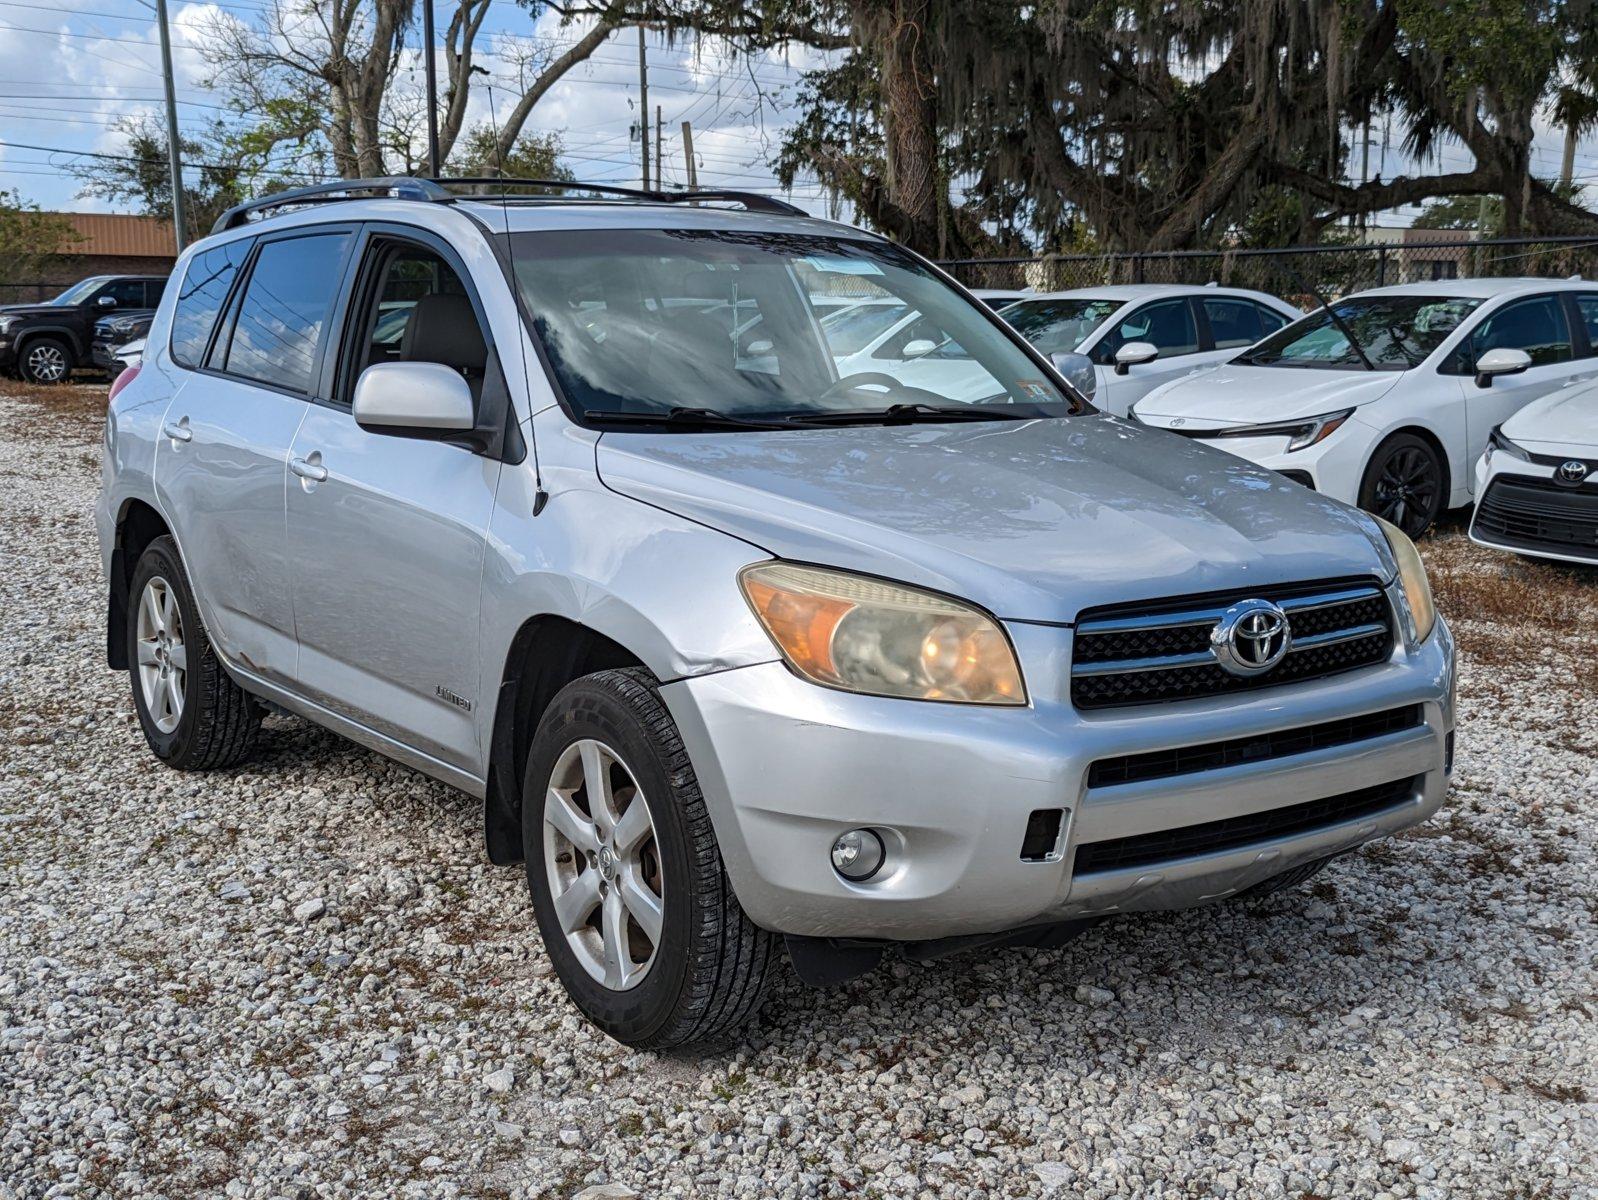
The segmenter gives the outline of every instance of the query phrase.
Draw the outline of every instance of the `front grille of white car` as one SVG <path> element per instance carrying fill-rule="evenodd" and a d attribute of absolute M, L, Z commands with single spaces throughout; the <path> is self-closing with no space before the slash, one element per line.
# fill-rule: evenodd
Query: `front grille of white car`
<path fill-rule="evenodd" d="M 1380 584 L 1372 579 L 1353 579 L 1207 595 L 1152 605 L 1090 610 L 1079 619 L 1074 640 L 1071 687 L 1073 703 L 1082 710 L 1158 703 L 1244 691 L 1335 675 L 1385 662 L 1391 654 L 1394 626 L 1392 608 Z M 1211 649 L 1211 633 L 1231 605 L 1247 599 L 1265 599 L 1280 605 L 1293 633 L 1289 651 L 1275 667 L 1256 675 L 1240 676 L 1225 671 Z"/>
<path fill-rule="evenodd" d="M 1528 550 L 1538 550 L 1598 560 L 1598 485 L 1574 487 L 1539 478 L 1500 475 L 1491 482 L 1475 513 L 1473 532 L 1484 540 Z"/>

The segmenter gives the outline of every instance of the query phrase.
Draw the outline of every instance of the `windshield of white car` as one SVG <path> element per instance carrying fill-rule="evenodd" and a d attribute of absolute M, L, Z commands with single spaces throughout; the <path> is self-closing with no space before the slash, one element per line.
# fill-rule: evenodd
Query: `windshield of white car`
<path fill-rule="evenodd" d="M 54 306 L 72 306 L 82 303 L 92 293 L 105 283 L 107 277 L 93 277 L 81 281 L 47 302 Z"/>
<path fill-rule="evenodd" d="M 797 429 L 813 414 L 895 412 L 895 420 L 936 418 L 939 407 L 962 406 L 966 418 L 1002 408 L 994 417 L 1063 416 L 1091 408 L 1070 396 L 984 307 L 968 300 L 908 253 L 889 243 L 837 236 L 705 229 L 581 229 L 510 234 L 515 281 L 563 396 L 575 416 L 636 428 L 651 416 L 670 431 L 702 425 L 731 429 L 784 419 Z M 812 305 L 835 296 L 916 318 L 880 343 L 876 337 L 856 356 L 842 356 L 825 326 L 854 310 L 841 309 L 818 321 Z M 927 359 L 939 340 L 956 341 L 966 357 L 955 363 Z"/>
<path fill-rule="evenodd" d="M 1024 337 L 1045 354 L 1073 352 L 1116 311 L 1127 302 L 1117 299 L 1060 298 L 1024 300 L 999 310 L 1004 319 Z"/>
<path fill-rule="evenodd" d="M 1403 371 L 1421 365 L 1482 301 L 1478 299 L 1440 296 L 1389 295 L 1348 298 L 1331 305 L 1338 319 L 1322 308 L 1264 339 L 1232 362 L 1246 365 L 1330 369 Z M 1349 342 L 1349 329 L 1358 342 L 1357 348 Z"/>

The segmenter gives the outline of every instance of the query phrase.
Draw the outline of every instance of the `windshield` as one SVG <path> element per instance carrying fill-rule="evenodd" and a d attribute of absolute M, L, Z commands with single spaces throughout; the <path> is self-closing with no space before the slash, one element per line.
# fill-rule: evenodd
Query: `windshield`
<path fill-rule="evenodd" d="M 1060 298 L 1021 301 L 1000 311 L 1004 319 L 1044 354 L 1073 352 L 1126 301 L 1117 299 Z"/>
<path fill-rule="evenodd" d="M 662 419 L 691 410 L 748 419 L 801 419 L 811 414 L 880 411 L 892 406 L 960 407 L 971 417 L 992 405 L 996 416 L 1057 416 L 1080 410 L 985 310 L 950 288 L 912 256 L 889 243 L 831 236 L 692 229 L 587 229 L 511 234 L 515 279 L 566 399 L 578 412 Z M 843 295 L 867 298 L 818 320 L 813 305 L 819 297 Z M 837 339 L 842 326 L 861 353 L 845 360 Z M 875 345 L 881 335 L 902 321 L 905 326 Z M 876 333 L 866 338 L 857 326 L 874 325 Z M 957 363 L 948 358 L 951 343 L 959 348 Z"/>
<path fill-rule="evenodd" d="M 93 277 L 80 281 L 47 303 L 57 306 L 70 306 L 82 303 L 96 290 L 105 283 L 106 277 Z"/>
<path fill-rule="evenodd" d="M 1324 308 L 1275 333 L 1234 361 L 1253 365 L 1365 370 L 1367 358 L 1375 369 L 1403 371 L 1421 364 L 1482 301 L 1469 298 L 1408 295 L 1356 297 L 1337 302 L 1331 307 L 1358 340 L 1359 351 L 1350 344 L 1347 334 Z"/>

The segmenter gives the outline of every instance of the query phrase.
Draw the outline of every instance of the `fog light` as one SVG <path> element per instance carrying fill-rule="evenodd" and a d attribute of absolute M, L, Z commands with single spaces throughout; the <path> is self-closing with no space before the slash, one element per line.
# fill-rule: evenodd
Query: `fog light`
<path fill-rule="evenodd" d="M 831 851 L 831 862 L 838 874 L 848 881 L 857 883 L 866 881 L 879 871 L 885 860 L 885 849 L 882 839 L 875 831 L 868 829 L 855 829 L 840 835 L 833 844 Z"/>

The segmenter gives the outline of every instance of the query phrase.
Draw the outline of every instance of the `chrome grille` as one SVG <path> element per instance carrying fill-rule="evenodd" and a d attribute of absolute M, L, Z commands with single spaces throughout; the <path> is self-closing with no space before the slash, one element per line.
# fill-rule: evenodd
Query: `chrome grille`
<path fill-rule="evenodd" d="M 1393 613 L 1386 595 L 1375 580 L 1345 580 L 1311 585 L 1269 588 L 1203 597 L 1157 607 L 1090 610 L 1078 621 L 1073 646 L 1071 695 L 1077 708 L 1104 708 L 1208 696 L 1327 676 L 1386 661 L 1393 643 Z M 1253 677 L 1236 676 L 1221 668 L 1210 648 L 1210 633 L 1230 605 L 1254 597 L 1275 601 L 1287 615 L 1292 629 L 1292 649 L 1275 668 Z"/>

